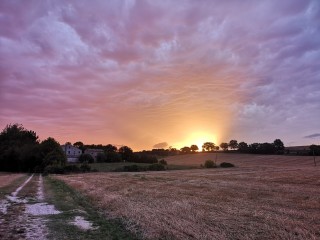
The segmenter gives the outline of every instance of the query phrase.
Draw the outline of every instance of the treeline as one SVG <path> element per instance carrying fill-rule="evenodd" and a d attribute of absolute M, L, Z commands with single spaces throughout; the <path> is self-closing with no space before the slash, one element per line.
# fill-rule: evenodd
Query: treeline
<path fill-rule="evenodd" d="M 11 125 L 7 125 L 0 134 L 0 171 L 15 172 L 44 172 L 48 166 L 65 166 L 66 162 L 66 157 L 60 145 L 57 141 L 50 137 L 45 140 L 40 142 L 35 132 L 30 130 L 25 129 L 21 124 L 13 124 Z"/>
<path fill-rule="evenodd" d="M 90 163 L 94 162 L 93 157 L 89 154 L 84 151 L 90 149 L 98 149 L 103 151 L 98 153 L 96 159 L 97 162 L 104 162 L 108 163 L 115 162 L 119 162 L 126 161 L 124 162 L 143 163 L 157 163 L 158 161 L 156 154 L 148 154 L 145 152 L 134 152 L 130 147 L 126 146 L 122 146 L 119 148 L 111 144 L 104 145 L 100 144 L 96 145 L 93 144 L 87 145 L 80 141 L 73 143 L 73 146 L 77 147 L 83 151 L 83 153 L 78 160 L 81 162 L 86 162 Z M 70 142 L 65 144 L 71 144 Z"/>

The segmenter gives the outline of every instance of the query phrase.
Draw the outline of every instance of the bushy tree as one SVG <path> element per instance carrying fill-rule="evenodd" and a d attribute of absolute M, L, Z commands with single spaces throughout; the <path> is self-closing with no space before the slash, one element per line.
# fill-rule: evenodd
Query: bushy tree
<path fill-rule="evenodd" d="M 21 172 L 32 171 L 39 164 L 40 158 L 37 148 L 39 144 L 38 137 L 34 131 L 28 130 L 24 128 L 21 124 L 8 124 L 3 130 L 0 134 L 0 171 Z"/>
<path fill-rule="evenodd" d="M 196 145 L 191 145 L 190 150 L 193 152 L 195 152 L 199 150 L 198 146 Z"/>
<path fill-rule="evenodd" d="M 122 160 L 129 161 L 130 161 L 130 160 L 133 156 L 133 152 L 131 148 L 127 146 L 123 146 L 119 148 L 118 152 L 120 153 Z"/>
<path fill-rule="evenodd" d="M 238 145 L 238 151 L 244 153 L 248 151 L 248 144 L 245 142 L 240 142 Z"/>
<path fill-rule="evenodd" d="M 274 142 L 273 142 L 276 153 L 281 154 L 285 153 L 284 152 L 285 146 L 284 148 L 284 143 L 279 139 L 275 139 Z"/>
<path fill-rule="evenodd" d="M 234 150 L 238 148 L 238 144 L 237 140 L 230 140 L 228 145 L 229 145 L 230 148 Z"/>
<path fill-rule="evenodd" d="M 83 153 L 85 154 L 81 154 L 79 158 L 79 162 L 82 163 L 92 163 L 94 162 L 94 158 L 89 154 L 87 153 Z"/>
<path fill-rule="evenodd" d="M 202 151 L 209 151 L 207 152 L 214 151 L 216 149 L 215 146 L 216 145 L 212 142 L 205 142 L 202 146 Z"/>
<path fill-rule="evenodd" d="M 224 151 L 228 150 L 229 144 L 224 142 L 220 144 L 220 146 Z"/>
<path fill-rule="evenodd" d="M 191 152 L 191 151 L 190 147 L 184 146 L 186 147 L 184 147 L 180 149 L 181 153 L 187 154 Z"/>
<path fill-rule="evenodd" d="M 107 157 L 106 154 L 102 153 L 98 153 L 96 158 L 97 162 L 101 162 L 99 163 L 103 162 L 106 162 L 107 161 Z"/>
<path fill-rule="evenodd" d="M 115 152 L 106 152 L 106 162 L 119 162 L 123 159 L 121 159 L 121 155 L 119 153 Z"/>
<path fill-rule="evenodd" d="M 62 149 L 60 145 L 54 138 L 48 137 L 48 138 L 41 142 L 40 147 L 41 156 L 43 159 L 42 166 L 43 170 L 45 167 L 49 165 L 60 166 L 65 166 L 67 159 L 65 154 Z"/>

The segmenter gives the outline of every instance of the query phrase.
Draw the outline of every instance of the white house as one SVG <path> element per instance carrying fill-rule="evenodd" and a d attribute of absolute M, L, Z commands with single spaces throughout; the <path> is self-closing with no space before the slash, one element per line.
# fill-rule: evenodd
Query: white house
<path fill-rule="evenodd" d="M 78 162 L 78 160 L 81 154 L 82 154 L 82 150 L 76 147 L 71 145 L 72 144 L 64 144 L 66 145 L 61 145 L 62 148 L 67 157 L 67 162 L 72 163 Z"/>

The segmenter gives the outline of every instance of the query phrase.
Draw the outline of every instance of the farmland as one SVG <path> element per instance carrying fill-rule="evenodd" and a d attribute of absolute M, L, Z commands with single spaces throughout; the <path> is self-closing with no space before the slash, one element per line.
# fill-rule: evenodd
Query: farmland
<path fill-rule="evenodd" d="M 82 193 L 97 207 L 103 212 L 107 219 L 121 219 L 125 224 L 127 229 L 142 236 L 147 239 L 320 239 L 320 179 L 319 167 L 314 167 L 312 157 L 247 155 L 231 154 L 218 154 L 200 153 L 166 158 L 169 164 L 198 167 L 207 159 L 217 159 L 217 163 L 225 161 L 235 164 L 236 168 L 226 169 L 197 169 L 178 171 L 131 173 L 92 173 L 84 175 L 69 175 L 56 177 Z"/>

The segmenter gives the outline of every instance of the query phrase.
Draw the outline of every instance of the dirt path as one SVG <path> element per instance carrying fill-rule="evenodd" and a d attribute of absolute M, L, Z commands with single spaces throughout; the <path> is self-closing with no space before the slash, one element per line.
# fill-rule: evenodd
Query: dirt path
<path fill-rule="evenodd" d="M 0 200 L 0 239 L 9 239 L 13 240 L 17 239 L 38 240 L 43 240 L 47 239 L 48 230 L 46 226 L 47 216 L 53 214 L 61 213 L 55 209 L 53 205 L 49 205 L 44 202 L 44 193 L 42 176 L 36 176 L 32 175 L 11 194 L 5 196 L 5 199 Z"/>

